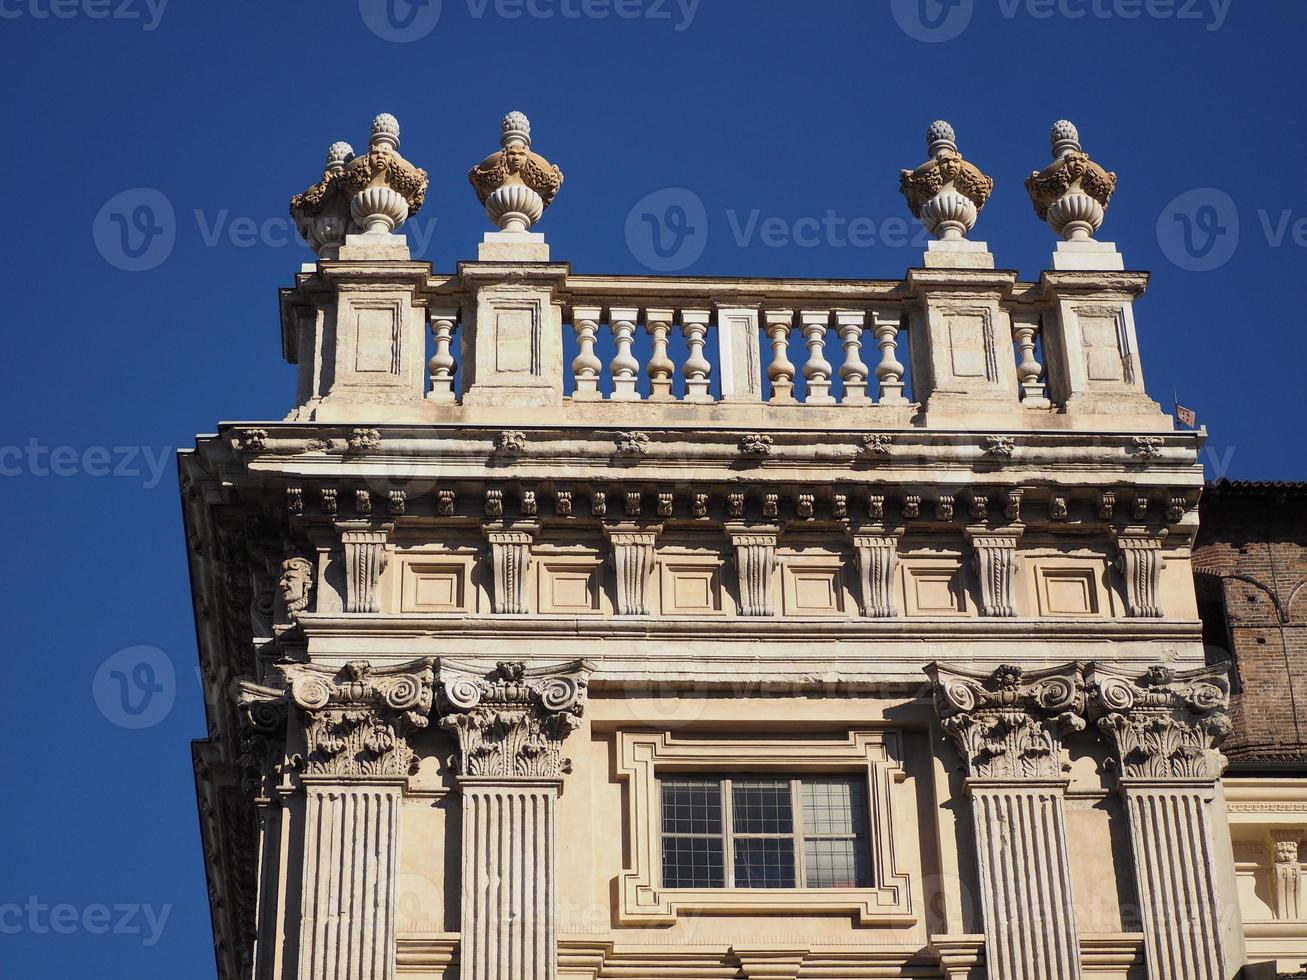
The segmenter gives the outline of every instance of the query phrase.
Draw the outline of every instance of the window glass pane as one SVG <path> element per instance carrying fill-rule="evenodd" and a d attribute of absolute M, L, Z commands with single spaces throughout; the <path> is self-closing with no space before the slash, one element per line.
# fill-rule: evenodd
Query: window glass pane
<path fill-rule="evenodd" d="M 724 873 L 723 847 L 721 839 L 663 837 L 663 886 L 667 888 L 720 888 L 725 886 Z"/>
<path fill-rule="evenodd" d="M 853 887 L 866 887 L 870 885 L 870 876 L 865 839 L 804 840 L 805 866 L 805 885 L 811 888 Z"/>
<path fill-rule="evenodd" d="M 787 838 L 741 838 L 734 841 L 735 875 L 735 887 L 758 888 L 795 888 L 794 841 Z"/>
<path fill-rule="evenodd" d="M 733 827 L 735 832 L 741 834 L 785 834 L 793 832 L 793 821 L 789 780 L 749 780 L 735 779 L 732 784 Z"/>
<path fill-rule="evenodd" d="M 711 834 L 720 835 L 722 831 L 721 806 L 721 782 L 715 779 L 678 778 L 661 780 L 662 800 L 662 826 L 664 834 Z"/>
<path fill-rule="evenodd" d="M 847 834 L 864 834 L 866 827 L 866 810 L 863 784 L 855 779 L 831 777 L 825 778 L 804 779 L 800 787 L 800 797 L 803 809 L 804 835 Z"/>

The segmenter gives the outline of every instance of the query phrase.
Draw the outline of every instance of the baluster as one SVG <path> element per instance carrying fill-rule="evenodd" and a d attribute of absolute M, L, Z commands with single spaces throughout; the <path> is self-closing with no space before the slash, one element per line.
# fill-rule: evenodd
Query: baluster
<path fill-rule="evenodd" d="M 876 311 L 873 315 L 874 332 L 880 348 L 881 356 L 876 372 L 880 388 L 879 404 L 901 404 L 905 402 L 903 378 L 904 366 L 896 359 L 897 339 L 900 327 L 898 314 L 882 314 Z"/>
<path fill-rule="evenodd" d="M 787 352 L 792 324 L 793 310 L 770 310 L 765 313 L 766 332 L 773 350 L 772 362 L 766 372 L 772 386 L 771 402 L 794 402 L 794 392 L 795 365 L 788 359 Z"/>
<path fill-rule="evenodd" d="M 633 308 L 612 308 L 609 312 L 609 319 L 618 351 L 610 363 L 610 370 L 613 381 L 612 400 L 640 400 L 637 388 L 639 365 L 631 350 L 640 310 Z"/>
<path fill-rule="evenodd" d="M 650 380 L 650 400 L 668 400 L 672 399 L 671 388 L 675 367 L 667 353 L 669 332 L 674 316 L 673 310 L 657 309 L 646 310 L 645 316 L 647 327 L 652 338 L 653 346 L 652 354 L 646 370 Z"/>
<path fill-rule="evenodd" d="M 575 307 L 572 312 L 573 328 L 579 344 L 579 352 L 572 362 L 575 384 L 572 398 L 576 400 L 596 400 L 601 397 L 598 386 L 602 363 L 593 352 L 601 313 L 600 307 Z"/>
<path fill-rule="evenodd" d="M 802 312 L 804 338 L 809 350 L 809 356 L 802 369 L 807 383 L 807 394 L 804 402 L 811 404 L 834 404 L 834 399 L 830 392 L 832 368 L 830 364 L 824 357 L 824 348 L 830 315 L 829 311 L 806 311 Z"/>
<path fill-rule="evenodd" d="M 1039 314 L 1013 314 L 1012 321 L 1013 334 L 1020 353 L 1020 358 L 1017 368 L 1022 407 L 1033 409 L 1044 409 L 1051 406 L 1041 379 L 1043 368 L 1035 356 L 1035 337 L 1040 328 Z"/>
<path fill-rule="evenodd" d="M 433 401 L 452 402 L 456 399 L 453 388 L 455 365 L 455 361 L 451 351 L 452 336 L 457 322 L 458 312 L 457 308 L 432 308 L 429 312 L 431 329 L 435 350 L 428 364 L 431 386 L 427 398 Z"/>
<path fill-rule="evenodd" d="M 837 311 L 836 318 L 838 333 L 843 345 L 845 358 L 840 370 L 843 386 L 842 404 L 864 404 L 868 402 L 867 387 L 869 372 L 867 366 L 860 358 L 865 317 L 864 311 Z"/>
<path fill-rule="evenodd" d="M 688 357 L 682 367 L 682 373 L 686 383 L 685 401 L 711 401 L 711 396 L 709 392 L 711 365 L 703 353 L 710 315 L 706 310 L 681 310 L 682 330 L 686 338 L 689 349 Z"/>

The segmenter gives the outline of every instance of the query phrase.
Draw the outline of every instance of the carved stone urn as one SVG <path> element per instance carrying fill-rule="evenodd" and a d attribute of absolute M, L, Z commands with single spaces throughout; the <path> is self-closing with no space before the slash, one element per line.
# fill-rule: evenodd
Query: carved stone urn
<path fill-rule="evenodd" d="M 469 179 L 488 215 L 501 232 L 526 232 L 538 221 L 557 193 L 563 181 L 562 170 L 531 150 L 530 122 L 522 112 L 512 111 L 504 118 L 501 125 L 501 148 L 469 171 Z"/>
<path fill-rule="evenodd" d="M 350 213 L 357 230 L 366 235 L 388 235 L 422 207 L 428 184 L 428 177 L 425 171 L 412 165 L 399 154 L 399 125 L 394 116 L 384 112 L 373 120 L 368 152 L 353 159 L 345 169 L 342 179 L 346 189 L 351 194 Z"/>
<path fill-rule="evenodd" d="M 1092 161 L 1082 150 L 1076 126 L 1066 120 L 1060 120 L 1053 125 L 1050 136 L 1053 162 L 1042 171 L 1032 173 L 1026 182 L 1026 187 L 1038 216 L 1067 242 L 1092 242 L 1094 234 L 1102 224 L 1106 211 L 1116 187 L 1117 176 Z"/>
<path fill-rule="evenodd" d="M 291 199 L 290 211 L 300 234 L 319 258 L 332 257 L 330 251 L 339 247 L 343 242 L 350 224 L 350 200 L 340 179 L 346 167 L 355 157 L 352 146 L 345 142 L 336 142 L 328 149 L 321 181 Z"/>
<path fill-rule="evenodd" d="M 963 158 L 958 151 L 953 127 L 942 119 L 931 124 L 927 131 L 928 161 L 913 170 L 902 170 L 900 188 L 913 215 L 921 221 L 925 228 L 942 241 L 963 241 L 973 225 L 993 190 L 993 180 Z"/>

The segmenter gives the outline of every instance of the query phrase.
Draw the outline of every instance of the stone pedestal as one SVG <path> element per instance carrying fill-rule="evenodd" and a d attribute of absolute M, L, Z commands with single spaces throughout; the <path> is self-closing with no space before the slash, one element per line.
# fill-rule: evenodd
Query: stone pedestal
<path fill-rule="evenodd" d="M 1066 780 L 1000 780 L 972 779 L 967 782 L 975 831 L 986 939 L 987 975 L 994 980 L 1050 980 L 1074 980 L 1082 975 L 1071 888 L 1063 808 Z"/>
<path fill-rule="evenodd" d="M 556 902 L 555 893 L 555 811 L 562 780 L 482 777 L 459 777 L 463 809 L 461 977 L 479 980 L 553 980 L 557 975 Z"/>
<path fill-rule="evenodd" d="M 306 797 L 298 977 L 302 980 L 389 980 L 395 976 L 395 890 L 398 856 L 398 826 L 404 780 L 361 781 L 344 784 L 329 780 L 309 782 L 306 776 Z"/>

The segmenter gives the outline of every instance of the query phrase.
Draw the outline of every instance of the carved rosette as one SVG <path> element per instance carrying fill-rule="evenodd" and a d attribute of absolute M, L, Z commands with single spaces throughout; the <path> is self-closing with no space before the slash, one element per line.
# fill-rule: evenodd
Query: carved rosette
<path fill-rule="evenodd" d="M 974 568 L 980 586 L 982 615 L 988 617 L 1015 617 L 1017 613 L 1015 602 L 1017 558 L 1017 544 L 1023 529 L 1015 528 L 993 531 L 969 529 L 966 533 L 971 545 Z"/>
<path fill-rule="evenodd" d="M 1065 734 L 1084 729 L 1085 688 L 1080 666 L 1075 663 L 1038 671 L 1024 671 L 1019 667 L 1004 665 L 988 675 L 935 664 L 925 668 L 934 685 L 934 701 L 944 730 L 953 738 L 966 761 L 970 777 L 994 779 L 1064 779 L 1062 745 Z"/>
<path fill-rule="evenodd" d="M 773 582 L 777 559 L 775 555 L 780 531 L 773 528 L 758 528 L 740 529 L 728 528 L 727 532 L 733 546 L 738 577 L 741 614 L 747 616 L 773 616 L 775 611 Z"/>
<path fill-rule="evenodd" d="M 581 724 L 591 666 L 586 661 L 575 661 L 562 667 L 526 669 L 524 662 L 502 662 L 486 675 L 441 664 L 440 675 L 440 726 L 458 740 L 458 770 L 464 777 L 559 779 L 570 770 L 570 762 L 560 753 L 564 739 Z"/>
<path fill-rule="evenodd" d="M 1123 778 L 1216 780 L 1224 772 L 1226 760 L 1216 747 L 1230 733 L 1228 668 L 1221 666 L 1178 671 L 1156 664 L 1139 677 L 1095 666 L 1087 672 L 1092 710 L 1099 728 L 1112 740 Z"/>
<path fill-rule="evenodd" d="M 1139 529 L 1125 529 L 1113 532 L 1118 551 L 1115 564 L 1124 581 L 1126 609 L 1127 615 L 1132 617 L 1155 618 L 1163 616 L 1160 601 L 1160 582 L 1163 558 L 1161 552 L 1167 532 L 1164 528 L 1156 532 Z"/>
<path fill-rule="evenodd" d="M 1117 175 L 1096 164 L 1082 151 L 1076 127 L 1064 119 L 1054 124 L 1050 136 L 1054 161 L 1043 170 L 1032 174 L 1026 181 L 1026 187 L 1037 215 L 1068 241 L 1088 241 L 1101 225 L 1117 184 Z"/>
<path fill-rule="evenodd" d="M 861 594 L 864 615 L 870 618 L 892 618 L 898 614 L 895 598 L 895 581 L 898 558 L 898 539 L 901 531 L 890 533 L 878 531 L 867 533 L 858 532 L 852 536 L 857 559 Z"/>
<path fill-rule="evenodd" d="M 365 661 L 352 661 L 339 671 L 316 665 L 289 665 L 285 669 L 291 699 L 304 717 L 307 754 L 303 762 L 303 774 L 344 777 L 406 777 L 416 769 L 416 757 L 408 741 L 409 732 L 425 728 L 432 708 L 435 676 L 431 660 L 420 660 L 392 667 L 375 667 Z"/>
<path fill-rule="evenodd" d="M 926 229 L 942 240 L 962 240 L 975 223 L 979 213 L 993 192 L 993 180 L 963 158 L 958 151 L 954 130 L 948 123 L 941 120 L 932 123 L 927 132 L 928 161 L 914 169 L 901 171 L 900 190 L 906 199 L 913 216 L 921 220 Z"/>
<path fill-rule="evenodd" d="M 650 615 L 649 592 L 648 585 L 654 566 L 656 541 L 662 526 L 647 527 L 607 526 L 603 529 L 611 547 L 616 577 L 617 614 L 645 616 Z"/>

